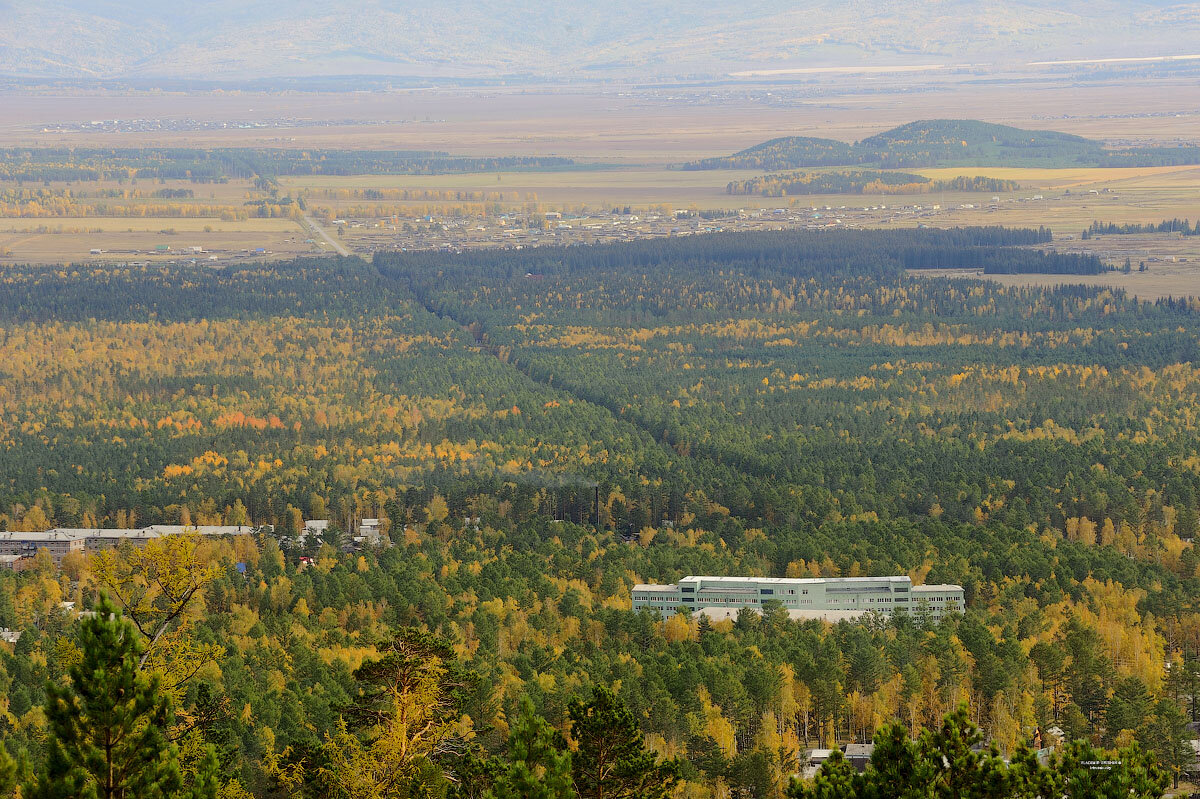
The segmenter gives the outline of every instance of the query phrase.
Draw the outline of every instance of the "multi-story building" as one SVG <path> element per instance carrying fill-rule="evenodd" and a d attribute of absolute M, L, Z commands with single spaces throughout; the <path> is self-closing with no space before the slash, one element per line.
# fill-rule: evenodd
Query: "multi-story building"
<path fill-rule="evenodd" d="M 27 556 L 12 554 L 0 554 L 0 570 L 14 571 L 19 572 L 31 567 L 36 563 L 35 558 Z"/>
<path fill-rule="evenodd" d="M 871 612 L 889 615 L 898 607 L 914 614 L 920 609 L 928 610 L 934 620 L 940 620 L 946 613 L 961 612 L 965 609 L 964 589 L 957 585 L 937 585 L 913 586 L 908 576 L 797 579 L 711 576 L 689 576 L 672 585 L 636 585 L 633 590 L 633 609 L 654 609 L 666 617 L 673 615 L 682 607 L 717 618 L 730 617 L 743 607 L 759 611 L 766 600 L 777 600 L 795 618 L 824 618 L 830 620 L 853 618 Z"/>
<path fill-rule="evenodd" d="M 66 554 L 73 551 L 90 552 L 116 548 L 125 541 L 141 549 L 151 540 L 167 536 L 190 534 L 205 536 L 228 536 L 249 535 L 254 529 L 246 526 L 188 525 L 154 525 L 148 527 L 131 529 L 115 528 L 55 528 L 47 531 L 33 532 L 0 532 L 0 555 L 15 555 L 21 558 L 34 557 L 40 549 L 46 549 L 56 564 L 60 564 Z"/>
<path fill-rule="evenodd" d="M 23 557 L 34 557 L 40 549 L 47 549 L 55 564 L 60 564 L 64 556 L 71 552 L 80 552 L 84 550 L 85 542 L 83 538 L 60 530 L 51 530 L 36 532 L 0 532 L 0 555 L 14 555 Z"/>

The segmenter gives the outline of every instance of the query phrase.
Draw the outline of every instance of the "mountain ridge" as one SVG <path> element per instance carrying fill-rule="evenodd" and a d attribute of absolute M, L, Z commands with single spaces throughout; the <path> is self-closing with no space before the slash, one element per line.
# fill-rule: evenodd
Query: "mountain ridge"
<path fill-rule="evenodd" d="M 1152 0 L 1043 1 L 937 0 L 906 4 L 891 0 L 811 0 L 800 6 L 786 0 L 749 0 L 735 7 L 710 8 L 678 0 L 649 4 L 615 0 L 601 7 L 572 0 L 555 4 L 539 0 L 487 1 L 445 0 L 434 7 L 411 0 L 351 0 L 335 8 L 312 0 L 296 0 L 284 7 L 256 0 L 165 5 L 147 0 L 0 0 L 0 73 L 18 76 L 77 78 L 186 77 L 233 78 L 344 74 L 444 77 L 490 75 L 639 75 L 722 74 L 737 70 L 849 65 L 891 66 L 964 61 L 1021 63 L 1036 59 L 1174 55 L 1200 51 L 1200 2 L 1171 3 Z"/>
<path fill-rule="evenodd" d="M 1053 130 L 1029 130 L 974 120 L 934 119 L 907 123 L 851 144 L 835 140 L 807 137 L 779 137 L 758 144 L 728 156 L 704 159 L 683 164 L 684 170 L 741 169 L 784 170 L 808 167 L 870 165 L 891 169 L 943 166 L 1136 166 L 1200 164 L 1200 147 L 1141 147 L 1110 149 L 1103 142 Z"/>

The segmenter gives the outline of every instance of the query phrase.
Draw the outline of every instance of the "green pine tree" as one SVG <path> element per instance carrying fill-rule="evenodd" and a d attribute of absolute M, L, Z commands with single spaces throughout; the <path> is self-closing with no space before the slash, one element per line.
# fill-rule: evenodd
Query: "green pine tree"
<path fill-rule="evenodd" d="M 1012 799 L 1043 799 L 1047 797 L 1059 797 L 1063 795 L 1060 785 L 1060 776 L 1057 771 L 1046 767 L 1039 761 L 1035 752 L 1026 745 L 1022 744 L 1017 747 L 1012 756 L 1008 772 L 1008 785 Z"/>
<path fill-rule="evenodd" d="M 220 766 L 217 758 L 215 746 L 209 745 L 195 775 L 192 780 L 190 791 L 186 799 L 217 799 L 220 793 Z"/>
<path fill-rule="evenodd" d="M 0 746 L 0 799 L 8 799 L 13 796 L 18 783 L 16 763 L 1 743 Z"/>
<path fill-rule="evenodd" d="M 585 799 L 666 799 L 680 779 L 680 767 L 676 759 L 660 762 L 655 754 L 647 749 L 632 712 L 607 688 L 597 687 L 590 702 L 575 700 L 569 705 L 568 714 L 571 721 L 571 736 L 578 746 L 572 758 L 572 770 L 576 792 Z"/>
<path fill-rule="evenodd" d="M 1173 700 L 1161 699 L 1154 705 L 1152 718 L 1148 722 L 1148 727 L 1139 738 L 1153 754 L 1159 766 L 1171 775 L 1174 786 L 1178 788 L 1180 772 L 1195 759 L 1189 743 L 1188 718 Z"/>
<path fill-rule="evenodd" d="M 22 795 L 31 799 L 162 799 L 173 796 L 182 788 L 175 748 L 164 735 L 173 719 L 168 696 L 160 690 L 158 678 L 139 673 L 138 662 L 143 648 L 140 637 L 114 604 L 103 594 L 94 609 L 94 614 L 79 624 L 78 643 L 83 655 L 81 661 L 71 667 L 66 685 L 47 684 L 45 709 L 48 722 L 46 762 L 35 780 L 23 787 Z"/>
<path fill-rule="evenodd" d="M 843 755 L 840 750 L 834 749 L 827 760 L 819 767 L 813 780 L 809 785 L 795 780 L 789 787 L 786 794 L 789 799 L 858 799 L 866 795 L 866 782 L 864 778 Z"/>
<path fill-rule="evenodd" d="M 920 746 L 910 738 L 903 724 L 894 723 L 885 726 L 876 732 L 868 774 L 869 780 L 863 795 L 872 799 L 921 799 L 928 796 L 934 770 L 921 757 Z"/>
<path fill-rule="evenodd" d="M 1105 742 L 1111 744 L 1122 730 L 1130 730 L 1136 733 L 1141 733 L 1147 718 L 1152 710 L 1153 700 L 1144 682 L 1138 676 L 1130 676 L 1120 680 L 1106 710 L 1105 719 L 1106 731 Z"/>
<path fill-rule="evenodd" d="M 967 708 L 965 703 L 945 717 L 941 728 L 923 733 L 921 744 L 926 759 L 933 767 L 933 795 L 939 799 L 1004 799 L 1009 796 L 1007 770 L 997 751 L 979 752 L 972 749 L 983 740 L 980 730 L 971 722 Z"/>
<path fill-rule="evenodd" d="M 577 795 L 573 785 L 570 751 L 556 745 L 556 733 L 545 720 L 535 714 L 533 703 L 527 696 L 522 696 L 519 713 L 510 730 L 508 760 L 496 779 L 493 789 L 486 796 L 492 799 L 574 799 Z"/>
<path fill-rule="evenodd" d="M 1050 766 L 1058 772 L 1060 790 L 1054 795 L 1071 799 L 1159 799 L 1164 793 L 1169 781 L 1166 772 L 1156 766 L 1152 759 L 1135 746 L 1113 754 L 1095 749 L 1088 741 L 1076 740 L 1067 746 L 1061 762 Z"/>

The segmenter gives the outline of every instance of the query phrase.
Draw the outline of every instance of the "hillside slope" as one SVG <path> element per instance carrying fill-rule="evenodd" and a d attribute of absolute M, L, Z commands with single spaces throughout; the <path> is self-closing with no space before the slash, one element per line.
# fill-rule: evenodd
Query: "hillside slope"
<path fill-rule="evenodd" d="M 299 0 L 286 4 L 228 0 L 167 4 L 149 0 L 0 0 L 0 73 L 71 77 L 165 76 L 211 78 L 368 74 L 430 76 L 679 74 L 838 64 L 921 64 L 962 61 L 1011 63 L 1046 58 L 1087 58 L 1192 53 L 1200 36 L 1200 3 L 1151 0 L 1044 1 L 950 0 L 901 3 L 896 0 L 817 0 L 800 4 L 783 0 L 752 0 L 731 6 L 669 0 L 653 3 L 618 0 L 603 4 L 533 0 L 419 3 L 414 0 L 351 0 L 338 4 Z"/>
<path fill-rule="evenodd" d="M 1200 147 L 1151 147 L 1108 149 L 1102 142 L 1055 131 L 1028 130 L 972 120 L 916 120 L 915 121 L 865 139 L 852 145 L 833 140 L 807 137 L 783 137 L 767 141 L 726 157 L 711 158 L 685 164 L 683 169 L 752 169 L 779 170 L 809 167 L 869 164 L 887 168 L 984 165 L 989 166 L 1138 166 L 1200 163 Z"/>

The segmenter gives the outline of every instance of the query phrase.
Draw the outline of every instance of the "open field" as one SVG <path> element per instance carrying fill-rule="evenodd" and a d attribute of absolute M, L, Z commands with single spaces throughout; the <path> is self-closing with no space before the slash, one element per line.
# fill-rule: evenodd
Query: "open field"
<path fill-rule="evenodd" d="M 419 189 L 471 192 L 515 192 L 522 196 L 535 195 L 538 201 L 552 207 L 583 205 L 599 207 L 632 205 L 669 204 L 676 207 L 735 208 L 746 206 L 749 198 L 729 196 L 724 189 L 730 180 L 749 178 L 759 173 L 745 170 L 710 172 L 685 171 L 660 167 L 620 167 L 607 169 L 583 169 L 546 172 L 476 173 L 437 175 L 304 176 L 281 178 L 281 186 L 287 191 L 358 188 Z M 760 199 L 750 205 L 770 206 L 771 201 Z M 321 204 L 324 200 L 314 199 L 313 204 Z"/>
<path fill-rule="evenodd" d="M 0 219 L 0 263 L 54 263 L 96 261 L 211 259 L 226 261 L 244 258 L 285 257 L 326 252 L 330 249 L 321 243 L 306 243 L 310 236 L 296 221 L 281 219 L 256 219 L 233 221 L 186 218 L 60 218 L 56 219 Z"/>
<path fill-rule="evenodd" d="M 675 168 L 624 168 L 511 173 L 469 173 L 449 175 L 310 176 L 282 178 L 281 185 L 289 191 L 362 188 L 419 189 L 476 192 L 514 192 L 537 195 L 538 201 L 549 205 L 582 204 L 597 206 L 662 203 L 678 208 L 771 208 L 783 205 L 809 206 L 958 204 L 988 202 L 992 193 L 943 192 L 905 195 L 835 194 L 772 198 L 746 195 L 730 196 L 726 191 L 726 184 L 763 174 L 754 170 L 682 171 Z M 1001 195 L 1002 199 L 1015 199 L 1035 192 L 1076 193 L 1108 189 L 1127 200 L 1126 209 L 1141 207 L 1149 215 L 1177 208 L 1181 211 L 1200 208 L 1200 166 L 1115 169 L 1077 169 L 951 168 L 915 170 L 935 180 L 964 175 L 982 175 L 1019 181 L 1025 190 Z M 1085 202 L 1072 205 L 1082 211 Z M 1106 193 L 1104 202 L 1113 199 Z"/>
<path fill-rule="evenodd" d="M 781 135 L 815 135 L 854 141 L 913 119 L 958 116 L 1128 142 L 1195 141 L 1200 130 L 1200 84 L 1181 78 L 1156 78 L 1141 85 L 1093 79 L 1080 83 L 1045 74 L 1010 76 L 982 85 L 974 72 L 918 76 L 802 75 L 695 86 L 539 86 L 321 93 L 103 91 L 89 94 L 55 90 L 5 93 L 0 145 L 105 147 L 230 146 L 439 150 L 462 156 L 563 156 L 579 160 L 578 168 L 542 172 L 284 177 L 279 194 L 305 197 L 308 209 L 333 233 L 332 220 L 347 217 L 340 240 L 360 252 L 387 246 L 473 246 L 459 232 L 470 228 L 496 246 L 508 246 L 495 217 L 509 215 L 506 232 L 555 228 L 554 242 L 591 240 L 572 232 L 583 226 L 622 224 L 631 220 L 584 219 L 617 208 L 663 215 L 654 235 L 672 235 L 671 213 L 687 209 L 721 216 L 745 208 L 752 230 L 767 225 L 759 218 L 784 208 L 788 219 L 772 218 L 775 226 L 1048 225 L 1060 236 L 1076 235 L 1092 221 L 1155 222 L 1169 217 L 1200 218 L 1200 168 L 1068 169 L 959 168 L 916 170 L 934 179 L 977 174 L 1020 181 L 1021 190 L 1001 195 L 945 192 L 904 195 L 809 195 L 779 198 L 728 195 L 726 185 L 761 173 L 748 170 L 689 172 L 670 168 L 685 161 L 729 153 Z M 299 222 L 277 219 L 224 221 L 213 214 L 246 215 L 246 204 L 268 196 L 244 180 L 218 184 L 144 180 L 52 185 L 84 195 L 131 188 L 147 195 L 161 189 L 191 189 L 195 197 L 174 202 L 192 209 L 180 217 L 0 219 L 0 245 L 10 262 L 87 258 L 91 249 L 135 251 L 187 236 L 188 245 L 234 253 L 260 248 L 286 254 L 310 251 L 309 235 Z M 164 128 L 145 132 L 65 131 L 52 126 L 99 119 L 164 119 Z M 441 192 L 438 197 L 366 199 L 365 190 Z M 288 128 L 245 128 L 239 124 L 287 117 L 297 121 Z M 388 235 L 418 218 L 430 229 L 403 236 Z M 188 127 L 188 121 L 229 121 L 228 129 Z M 161 201 L 142 199 L 98 201 L 133 206 Z M 702 232 L 714 226 L 695 225 L 682 232 Z M 549 226 L 545 214 L 564 214 Z"/>
<path fill-rule="evenodd" d="M 280 182 L 279 194 L 304 198 L 308 209 L 350 249 L 366 255 L 376 249 L 535 245 L 541 243 L 572 243 L 733 229 L 750 230 L 820 226 L 885 227 L 993 225 L 1051 227 L 1060 239 L 1072 241 L 1093 221 L 1147 223 L 1172 218 L 1200 219 L 1200 167 L 1073 169 L 954 168 L 918 170 L 934 180 L 977 174 L 1020 181 L 1021 190 L 1006 193 L 934 192 L 898 195 L 838 194 L 765 197 L 727 194 L 725 185 L 757 174 L 746 170 L 685 171 L 660 167 L 619 166 L 536 172 L 470 173 L 446 175 L 376 175 L 284 177 Z M 196 198 L 170 201 L 190 216 L 154 217 L 59 217 L 0 219 L 0 245 L 9 261 L 51 262 L 152 251 L 161 243 L 199 246 L 223 259 L 257 247 L 282 256 L 323 251 L 320 237 L 307 234 L 299 221 L 285 218 L 220 219 L 210 216 L 216 207 L 245 212 L 245 203 L 268 197 L 243 180 L 224 184 L 195 186 Z M 673 224 L 675 213 L 717 213 L 714 223 Z M 57 189 L 96 193 L 102 187 L 77 183 L 51 185 Z M 132 199 L 104 201 L 131 208 L 158 200 Z M 611 211 L 628 208 L 635 214 L 613 217 Z M 157 184 L 142 180 L 142 191 L 153 191 Z M 550 236 L 526 235 L 549 229 Z M 89 255 L 91 249 L 106 250 L 100 256 Z M 173 180 L 171 188 L 189 185 Z"/>
<path fill-rule="evenodd" d="M 1167 141 L 1196 138 L 1200 120 L 1200 83 L 1183 77 L 1124 82 L 1064 80 L 1053 75 L 1010 76 L 982 84 L 974 72 L 939 75 L 847 77 L 822 75 L 689 86 L 609 85 L 579 88 L 540 85 L 467 89 L 414 89 L 342 93 L 260 92 L 135 92 L 10 91 L 1 97 L 0 144 L 48 146 L 240 146 L 431 149 L 474 155 L 556 155 L 609 163 L 666 164 L 727 154 L 782 135 L 815 135 L 853 141 L 915 119 L 954 116 L 1117 140 Z M 163 130 L 141 133 L 44 133 L 49 124 L 113 119 L 220 120 L 234 123 L 226 130 Z M 241 129 L 236 122 L 280 117 L 311 118 L 314 126 L 272 130 Z"/>
<path fill-rule="evenodd" d="M 41 228 L 91 232 L 120 233 L 158 232 L 169 229 L 179 233 L 260 233 L 292 232 L 298 229 L 298 223 L 290 219 L 274 218 L 253 218 L 242 220 L 228 220 L 188 217 L 55 217 L 51 218 L 18 218 L 0 219 L 0 232 L 26 232 Z"/>
<path fill-rule="evenodd" d="M 1187 263 L 1157 264 L 1144 274 L 1136 271 L 1126 274 L 1114 272 L 1097 275 L 1059 275 L 1037 274 L 1007 275 L 983 275 L 981 271 L 972 269 L 919 270 L 911 273 L 919 276 L 936 277 L 963 277 L 980 278 L 1011 286 L 1038 286 L 1083 285 L 1122 289 L 1143 300 L 1154 300 L 1167 297 L 1200 296 L 1200 260 Z"/>
<path fill-rule="evenodd" d="M 1055 251 L 1096 255 L 1108 263 L 1118 266 L 1129 260 L 1132 271 L 1127 274 L 1119 271 L 1093 275 L 987 275 L 986 279 L 1009 285 L 1053 286 L 1067 284 L 1100 286 L 1122 289 L 1142 299 L 1153 300 L 1165 297 L 1200 296 L 1200 237 L 1165 233 L 1147 234 L 1100 235 L 1084 240 L 1059 238 L 1044 249 Z M 913 274 L 967 277 L 983 277 L 982 273 L 973 269 L 947 269 L 914 272 Z M 1147 271 L 1138 271 L 1143 262 Z"/>

